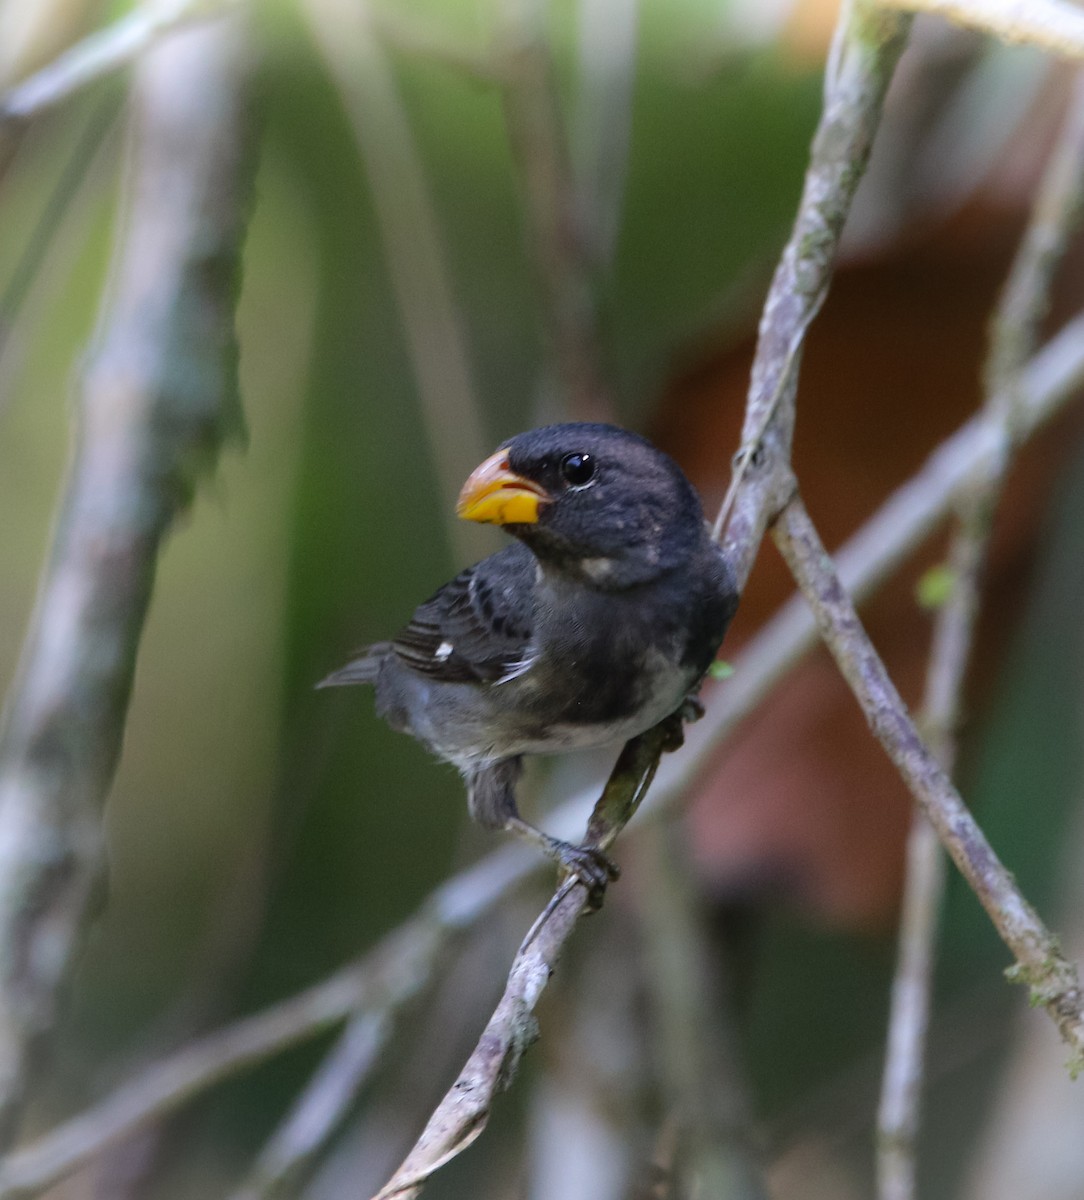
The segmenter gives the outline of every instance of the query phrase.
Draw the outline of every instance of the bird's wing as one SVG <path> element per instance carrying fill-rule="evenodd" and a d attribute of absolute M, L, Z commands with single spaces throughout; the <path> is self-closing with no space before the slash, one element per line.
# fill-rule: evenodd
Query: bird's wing
<path fill-rule="evenodd" d="M 526 548 L 517 543 L 467 569 L 417 608 L 409 624 L 393 640 L 392 649 L 405 665 L 428 677 L 448 682 L 496 682 L 522 669 L 529 658 L 533 590 L 536 586 L 534 558 Z"/>

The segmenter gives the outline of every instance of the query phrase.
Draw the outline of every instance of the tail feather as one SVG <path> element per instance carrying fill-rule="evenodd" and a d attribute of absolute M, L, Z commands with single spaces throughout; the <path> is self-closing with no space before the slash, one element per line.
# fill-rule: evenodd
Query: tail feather
<path fill-rule="evenodd" d="M 390 643 L 378 643 L 366 648 L 360 656 L 315 684 L 317 689 L 358 684 L 375 684 L 382 660 L 390 648 Z"/>

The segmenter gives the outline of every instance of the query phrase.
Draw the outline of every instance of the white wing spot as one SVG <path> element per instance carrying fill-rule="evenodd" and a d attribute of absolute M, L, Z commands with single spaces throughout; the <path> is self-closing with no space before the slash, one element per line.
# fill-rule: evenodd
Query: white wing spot
<path fill-rule="evenodd" d="M 446 661 L 453 652 L 454 648 L 453 644 L 448 641 L 443 641 L 436 649 L 433 656 L 437 661 L 442 662 Z"/>
<path fill-rule="evenodd" d="M 523 675 L 532 668 L 537 659 L 537 652 L 526 656 L 518 662 L 508 664 L 505 673 L 495 681 L 495 685 L 499 686 Z"/>

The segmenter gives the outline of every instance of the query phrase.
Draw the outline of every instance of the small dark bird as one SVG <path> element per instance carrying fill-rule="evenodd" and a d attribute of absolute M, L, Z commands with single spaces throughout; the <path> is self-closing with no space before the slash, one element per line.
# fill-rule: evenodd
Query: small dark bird
<path fill-rule="evenodd" d="M 736 607 L 737 594 L 731 570 L 708 530 L 698 496 L 676 463 L 642 437 L 605 424 L 569 423 L 532 430 L 509 440 L 471 474 L 461 491 L 456 512 L 464 519 L 501 525 L 518 541 L 465 570 L 417 609 L 408 625 L 390 642 L 374 644 L 318 686 L 375 683 L 377 710 L 394 728 L 408 732 L 463 773 L 471 815 L 487 828 L 511 830 L 529 838 L 592 888 L 603 886 L 616 869 L 599 851 L 558 841 L 521 819 L 514 794 L 525 754 L 550 754 L 630 739 L 679 710 L 711 664 Z"/>

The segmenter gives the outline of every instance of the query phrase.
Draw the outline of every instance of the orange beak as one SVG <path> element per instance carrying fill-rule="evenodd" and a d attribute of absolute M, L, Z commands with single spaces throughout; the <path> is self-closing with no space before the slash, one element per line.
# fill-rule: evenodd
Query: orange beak
<path fill-rule="evenodd" d="M 456 508 L 457 515 L 462 519 L 500 525 L 537 523 L 540 505 L 552 499 L 548 493 L 536 483 L 514 472 L 510 468 L 506 450 L 502 449 L 490 456 L 469 476 L 460 493 Z"/>

